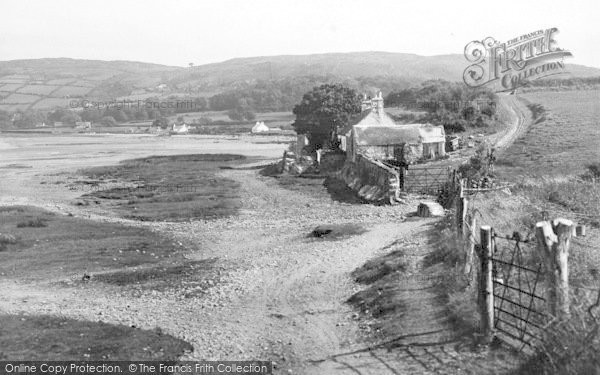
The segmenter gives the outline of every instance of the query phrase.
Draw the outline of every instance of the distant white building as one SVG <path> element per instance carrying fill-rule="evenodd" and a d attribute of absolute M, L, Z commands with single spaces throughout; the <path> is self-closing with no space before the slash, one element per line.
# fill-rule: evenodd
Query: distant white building
<path fill-rule="evenodd" d="M 189 131 L 189 126 L 186 124 L 184 123 L 180 125 L 174 124 L 172 126 L 172 132 L 178 134 L 187 134 Z"/>
<path fill-rule="evenodd" d="M 256 133 L 269 132 L 270 130 L 270 128 L 266 126 L 264 122 L 256 122 L 256 123 L 251 130 L 252 133 Z"/>
<path fill-rule="evenodd" d="M 75 123 L 75 128 L 78 129 L 91 129 L 92 127 L 92 126 L 91 122 L 89 122 L 79 121 Z"/>

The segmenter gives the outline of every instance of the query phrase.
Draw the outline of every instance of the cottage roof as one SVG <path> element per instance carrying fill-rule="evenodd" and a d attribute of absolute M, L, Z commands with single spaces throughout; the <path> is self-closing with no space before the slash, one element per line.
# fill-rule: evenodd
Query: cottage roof
<path fill-rule="evenodd" d="M 408 143 L 432 143 L 445 142 L 445 134 L 442 126 L 434 126 L 427 124 L 417 124 L 395 125 L 357 125 L 353 127 L 355 137 L 357 145 L 370 146 L 397 145 Z"/>
<path fill-rule="evenodd" d="M 384 112 L 381 115 L 374 110 L 376 109 L 370 108 L 355 116 L 351 118 L 346 126 L 342 128 L 339 134 L 346 134 L 352 130 L 353 126 L 357 125 L 360 126 L 380 126 L 378 125 L 396 126 L 395 122 L 389 115 Z"/>
<path fill-rule="evenodd" d="M 434 126 L 430 124 L 422 124 L 420 129 L 422 140 L 423 138 L 423 143 L 434 143 L 445 142 L 445 132 L 443 126 Z"/>

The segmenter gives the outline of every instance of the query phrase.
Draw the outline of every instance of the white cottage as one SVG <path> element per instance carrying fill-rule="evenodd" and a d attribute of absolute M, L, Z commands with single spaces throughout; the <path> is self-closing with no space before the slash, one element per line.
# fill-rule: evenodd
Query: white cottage
<path fill-rule="evenodd" d="M 381 91 L 371 102 L 371 107 L 366 106 L 363 100 L 363 112 L 351 121 L 351 125 L 346 128 L 339 137 L 340 141 L 340 148 L 346 152 L 349 159 L 354 161 L 359 154 L 378 160 L 393 160 L 410 164 L 422 159 L 431 160 L 445 156 L 445 134 L 443 126 L 436 126 L 429 124 L 413 124 L 399 125 L 390 116 L 385 113 Z"/>
<path fill-rule="evenodd" d="M 257 133 L 268 132 L 270 131 L 269 127 L 266 126 L 264 122 L 256 122 L 256 123 L 251 130 L 252 133 Z"/>
<path fill-rule="evenodd" d="M 184 123 L 180 125 L 176 124 L 173 124 L 172 127 L 172 132 L 178 134 L 187 134 L 189 131 L 189 126 L 186 124 Z"/>

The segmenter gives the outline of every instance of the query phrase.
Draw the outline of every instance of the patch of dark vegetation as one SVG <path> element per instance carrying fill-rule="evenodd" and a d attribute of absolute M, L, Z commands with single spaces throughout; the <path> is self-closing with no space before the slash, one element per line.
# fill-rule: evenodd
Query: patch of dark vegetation
<path fill-rule="evenodd" d="M 365 233 L 367 230 L 359 224 L 354 224 L 350 223 L 348 224 L 335 224 L 319 225 L 311 232 L 310 237 L 331 240 L 337 240 Z"/>
<path fill-rule="evenodd" d="M 259 174 L 263 176 L 276 176 L 281 174 L 281 167 L 280 163 L 273 163 L 261 168 Z"/>
<path fill-rule="evenodd" d="M 26 169 L 33 168 L 33 167 L 29 165 L 19 164 L 7 164 L 9 165 L 1 166 L 0 165 L 0 169 Z"/>
<path fill-rule="evenodd" d="M 340 202 L 356 204 L 360 204 L 365 203 L 363 199 L 360 198 L 356 192 L 346 185 L 344 181 L 341 179 L 330 176 L 326 178 L 323 184 L 327 190 L 327 191 L 333 200 Z"/>
<path fill-rule="evenodd" d="M 199 261 L 178 262 L 171 264 L 161 263 L 147 267 L 132 269 L 128 269 L 105 273 L 97 274 L 93 274 L 88 277 L 89 281 L 96 282 L 96 281 L 119 286 L 138 285 L 143 284 L 144 288 L 159 291 L 166 291 L 172 289 L 174 285 L 179 287 L 182 282 L 186 282 L 184 290 L 186 298 L 195 295 L 199 295 L 211 287 L 220 280 L 217 263 L 218 259 L 213 258 Z"/>
<path fill-rule="evenodd" d="M 546 116 L 547 112 L 546 108 L 543 105 L 535 103 L 530 103 L 532 104 L 527 104 L 528 109 L 531 111 L 533 119 L 535 124 L 538 124 L 546 120 Z"/>
<path fill-rule="evenodd" d="M 238 191 L 239 185 L 236 181 L 216 176 L 220 166 L 230 166 L 245 160 L 245 156 L 228 154 L 195 154 L 189 155 L 155 156 L 146 158 L 127 160 L 116 166 L 98 167 L 84 170 L 80 172 L 91 179 L 93 184 L 100 180 L 116 180 L 136 187 L 119 187 L 96 191 L 82 196 L 82 198 L 98 198 L 124 217 L 144 221 L 158 221 L 163 220 L 176 221 L 192 219 L 208 219 L 234 215 L 240 206 Z"/>
<path fill-rule="evenodd" d="M 395 242 L 387 246 L 384 250 L 391 250 L 390 252 L 372 259 L 352 272 L 352 277 L 358 282 L 367 285 L 366 289 L 360 291 L 351 296 L 347 301 L 366 316 L 376 318 L 367 329 L 386 338 L 393 337 L 400 332 L 399 325 L 408 307 L 402 296 L 400 290 L 404 287 L 401 279 L 405 277 L 409 267 L 409 259 L 405 256 L 406 250 L 402 243 Z"/>
<path fill-rule="evenodd" d="M 75 276 L 79 280 L 85 274 L 120 272 L 127 267 L 143 267 L 161 269 L 171 267 L 175 264 L 181 265 L 187 262 L 182 255 L 185 247 L 148 229 L 112 223 L 97 222 L 65 215 L 58 215 L 33 207 L 20 206 L 0 210 L 0 232 L 11 237 L 13 241 L 5 241 L 0 264 L 0 277 L 17 278 L 21 280 L 59 280 Z M 40 228 L 23 227 L 17 228 L 16 224 L 30 217 L 42 218 L 49 226 Z M 171 274 L 177 273 L 178 268 L 173 268 Z"/>
<path fill-rule="evenodd" d="M 389 281 L 388 283 L 382 283 L 376 288 L 369 288 L 355 294 L 348 299 L 348 303 L 352 304 L 365 314 L 370 315 L 375 318 L 379 318 L 390 319 L 390 315 L 401 316 L 407 307 L 404 301 L 398 296 L 397 289 L 400 288 Z M 385 325 L 384 322 L 379 322 L 372 328 L 377 332 Z M 393 280 L 390 277 L 388 281 Z"/>
<path fill-rule="evenodd" d="M 16 244 L 18 241 L 14 236 L 0 233 L 0 251 L 2 251 L 6 250 L 8 245 L 11 244 Z"/>
<path fill-rule="evenodd" d="M 371 277 L 374 281 L 369 284 L 367 288 L 352 295 L 347 302 L 360 312 L 359 318 L 361 315 L 367 320 L 361 325 L 364 330 L 375 338 L 388 340 L 395 337 L 405 331 L 403 319 L 409 307 L 402 293 L 403 285 L 401 279 L 403 275 L 403 271 L 399 271 Z"/>
<path fill-rule="evenodd" d="M 398 272 L 405 272 L 407 265 L 407 261 L 404 255 L 404 250 L 397 250 L 377 258 L 368 261 L 363 265 L 352 272 L 352 276 L 358 283 L 369 284 L 381 279 L 390 274 Z"/>
<path fill-rule="evenodd" d="M 595 182 L 599 180 L 600 180 L 600 162 L 594 162 L 586 165 L 586 172 L 580 177 L 586 181 L 590 181 Z"/>
<path fill-rule="evenodd" d="M 159 328 L 152 330 L 144 330 L 126 326 L 48 316 L 0 315 L 0 322 L 0 360 L 81 360 L 90 361 L 113 360 L 146 360 L 175 361 L 185 353 L 193 351 L 193 346 L 185 341 L 163 333 Z"/>
<path fill-rule="evenodd" d="M 18 206 L 0 206 L 0 213 L 2 214 L 21 213 L 25 211 L 26 210 L 22 207 Z"/>
<path fill-rule="evenodd" d="M 22 228 L 26 227 L 37 228 L 46 227 L 47 225 L 47 219 L 36 217 L 38 218 L 31 219 L 17 223 L 17 228 Z"/>

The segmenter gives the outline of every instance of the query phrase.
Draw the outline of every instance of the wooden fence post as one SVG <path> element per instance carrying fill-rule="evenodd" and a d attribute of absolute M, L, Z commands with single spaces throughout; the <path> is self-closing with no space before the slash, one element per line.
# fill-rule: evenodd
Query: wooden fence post
<path fill-rule="evenodd" d="M 493 338 L 494 326 L 494 300 L 493 289 L 492 266 L 492 256 L 493 252 L 492 245 L 492 228 L 487 225 L 480 227 L 481 245 L 482 249 L 480 254 L 481 262 L 481 269 L 479 290 L 480 302 L 480 316 L 481 322 L 480 326 L 481 332 L 485 339 L 490 340 Z"/>
<path fill-rule="evenodd" d="M 469 205 L 465 197 L 464 199 L 463 186 L 463 181 L 461 178 L 459 189 L 459 194 L 456 200 L 456 215 L 457 237 L 459 241 L 464 240 L 464 231 L 466 216 L 468 209 L 467 205 Z"/>
<path fill-rule="evenodd" d="M 473 267 L 475 244 L 476 217 L 474 214 L 471 217 L 470 225 L 467 237 L 465 242 L 466 256 L 465 266 L 464 270 L 464 274 L 467 278 L 468 284 L 472 286 L 474 277 Z"/>
<path fill-rule="evenodd" d="M 547 298 L 551 314 L 560 319 L 567 319 L 570 315 L 570 303 L 568 273 L 568 258 L 570 242 L 572 232 L 573 222 L 566 219 L 559 218 L 552 221 L 541 221 L 536 224 L 536 230 L 537 248 L 544 261 L 546 273 L 549 275 L 550 284 Z"/>

